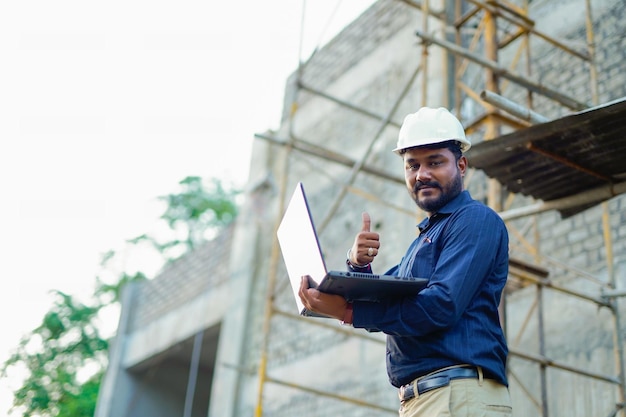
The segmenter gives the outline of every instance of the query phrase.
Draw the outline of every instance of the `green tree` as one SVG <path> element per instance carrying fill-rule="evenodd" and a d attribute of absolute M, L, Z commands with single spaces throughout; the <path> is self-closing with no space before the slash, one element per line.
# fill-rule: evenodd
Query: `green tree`
<path fill-rule="evenodd" d="M 214 236 L 218 231 L 232 222 L 238 214 L 237 197 L 241 192 L 231 187 L 226 189 L 218 179 L 211 179 L 209 184 L 205 184 L 201 178 L 196 176 L 189 176 L 179 182 L 182 189 L 179 193 L 162 196 L 158 198 L 166 203 L 167 208 L 160 218 L 166 222 L 171 230 L 181 232 L 184 237 L 171 239 L 161 242 L 154 237 L 145 234 L 132 239 L 131 242 L 137 244 L 143 241 L 148 242 L 162 254 L 166 259 L 172 259 L 171 253 L 178 254 L 193 250 L 201 243 Z"/>
<path fill-rule="evenodd" d="M 59 291 L 53 291 L 54 302 L 38 327 L 23 337 L 14 352 L 4 363 L 0 369 L 0 376 L 5 378 L 13 367 L 24 369 L 26 376 L 21 385 L 14 393 L 13 409 L 22 409 L 23 417 L 39 416 L 46 417 L 91 417 L 94 413 L 101 380 L 107 363 L 109 343 L 101 334 L 98 327 L 98 314 L 105 308 L 119 302 L 122 289 L 129 282 L 140 281 L 148 278 L 141 272 L 130 274 L 122 271 L 113 284 L 108 284 L 96 277 L 96 286 L 90 305 L 83 304 L 74 297 Z M 182 228 L 187 236 L 183 239 L 172 239 L 162 243 L 146 234 L 129 241 L 132 245 L 147 239 L 163 256 L 164 262 L 169 259 L 168 250 L 180 246 L 186 251 L 192 250 L 209 236 L 207 232 L 216 233 L 235 219 L 237 212 L 236 197 L 239 192 L 233 189 L 225 189 L 219 180 L 213 179 L 208 187 L 197 177 L 188 177 L 180 182 L 182 192 L 160 197 L 166 204 L 167 208 L 161 217 L 171 229 Z M 113 250 L 103 254 L 101 266 L 106 268 L 116 255 Z"/>
<path fill-rule="evenodd" d="M 100 306 L 87 306 L 77 301 L 74 297 L 59 291 L 54 291 L 55 301 L 51 308 L 44 317 L 41 325 L 22 338 L 16 351 L 3 365 L 3 373 L 11 366 L 21 365 L 26 368 L 28 374 L 21 387 L 14 394 L 14 407 L 24 407 L 23 416 L 28 417 L 36 415 L 93 416 L 94 402 L 106 357 L 108 342 L 102 338 L 94 322 Z M 79 379 L 78 372 L 89 365 L 97 370 L 85 380 Z"/>

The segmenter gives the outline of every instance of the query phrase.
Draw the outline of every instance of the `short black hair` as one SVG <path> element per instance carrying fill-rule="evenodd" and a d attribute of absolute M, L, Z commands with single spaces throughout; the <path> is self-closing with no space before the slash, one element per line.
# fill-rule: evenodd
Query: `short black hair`
<path fill-rule="evenodd" d="M 458 161 L 462 155 L 461 147 L 461 143 L 456 140 L 448 140 L 446 141 L 418 146 L 410 148 L 405 148 L 399 151 L 400 155 L 403 155 L 409 149 L 417 148 L 430 149 L 440 149 L 445 148 L 449 150 L 455 156 L 455 160 Z"/>

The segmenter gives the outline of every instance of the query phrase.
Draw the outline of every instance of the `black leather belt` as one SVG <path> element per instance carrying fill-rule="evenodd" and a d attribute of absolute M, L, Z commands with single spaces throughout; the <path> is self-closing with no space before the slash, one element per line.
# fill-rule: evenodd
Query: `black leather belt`
<path fill-rule="evenodd" d="M 476 368 L 467 368 L 459 367 L 440 371 L 430 374 L 422 379 L 418 380 L 416 384 L 413 382 L 400 387 L 399 390 L 399 395 L 400 401 L 406 401 L 416 396 L 415 389 L 417 386 L 417 395 L 420 395 L 429 391 L 449 385 L 451 380 L 460 379 L 478 379 L 478 372 Z"/>

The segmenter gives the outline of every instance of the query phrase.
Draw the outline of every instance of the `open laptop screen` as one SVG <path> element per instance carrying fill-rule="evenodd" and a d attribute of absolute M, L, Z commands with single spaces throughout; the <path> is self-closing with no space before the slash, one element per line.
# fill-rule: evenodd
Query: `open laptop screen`
<path fill-rule="evenodd" d="M 298 295 L 302 275 L 310 275 L 315 282 L 319 283 L 325 276 L 327 272 L 313 224 L 305 196 L 302 183 L 298 184 L 287 207 L 282 220 L 277 231 L 277 235 L 285 264 L 299 312 L 305 309 Z"/>

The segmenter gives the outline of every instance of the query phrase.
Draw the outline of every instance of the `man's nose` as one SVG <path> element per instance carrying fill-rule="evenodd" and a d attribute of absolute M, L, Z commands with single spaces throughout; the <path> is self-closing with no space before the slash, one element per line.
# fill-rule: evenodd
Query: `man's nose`
<path fill-rule="evenodd" d="M 425 182 L 429 181 L 431 179 L 431 175 L 430 170 L 427 166 L 422 165 L 417 171 L 416 176 L 416 181 Z"/>

